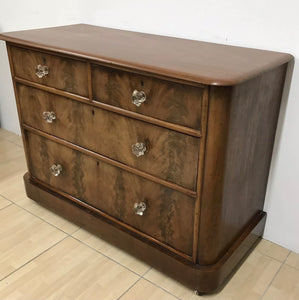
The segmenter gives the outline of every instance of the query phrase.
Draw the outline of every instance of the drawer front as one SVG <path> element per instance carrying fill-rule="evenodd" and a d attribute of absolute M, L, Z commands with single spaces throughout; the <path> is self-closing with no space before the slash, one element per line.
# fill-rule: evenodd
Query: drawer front
<path fill-rule="evenodd" d="M 162 80 L 150 77 L 113 69 L 97 65 L 92 65 L 92 78 L 93 98 L 98 101 L 148 116 L 199 130 L 200 129 L 201 111 L 202 98 L 204 89 L 200 87 L 196 87 Z M 133 103 L 132 96 L 135 90 L 139 92 L 143 91 L 146 97 L 143 103 L 144 95 L 136 92 L 134 93 L 135 101 L 138 106 Z"/>
<path fill-rule="evenodd" d="M 88 97 L 88 81 L 87 66 L 84 62 L 47 54 L 40 52 L 10 46 L 15 76 L 41 84 L 83 96 Z M 47 71 L 41 68 L 38 73 L 41 78 L 37 76 L 37 65 L 48 67 L 48 75 L 42 72 Z"/>
<path fill-rule="evenodd" d="M 193 137 L 126 117 L 85 104 L 33 88 L 22 85 L 17 85 L 18 94 L 20 99 L 22 119 L 26 124 L 74 143 L 83 147 L 89 149 L 153 175 L 168 181 L 173 182 L 190 189 L 195 190 L 196 186 L 199 138 Z M 138 157 L 132 153 L 132 146 L 139 142 L 144 144 L 146 148 L 144 155 Z M 43 118 L 43 112 L 54 112 L 57 118 L 51 123 L 47 123 Z"/>
<path fill-rule="evenodd" d="M 127 224 L 189 255 L 192 253 L 193 222 L 194 199 L 178 192 L 172 190 L 110 165 L 56 143 L 45 138 L 28 132 L 27 137 L 29 149 L 29 170 L 31 175 L 59 190 L 69 194 L 81 200 Z M 146 203 L 146 208 L 142 216 L 135 213 L 134 204 L 141 202 Z M 62 172 L 55 177 L 49 169 L 54 164 L 62 165 Z"/>

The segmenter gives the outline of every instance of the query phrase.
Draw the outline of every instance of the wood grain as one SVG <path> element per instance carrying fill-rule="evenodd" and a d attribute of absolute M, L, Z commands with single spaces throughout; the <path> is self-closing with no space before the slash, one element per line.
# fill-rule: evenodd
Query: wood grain
<path fill-rule="evenodd" d="M 22 129 L 44 137 L 50 140 L 87 155 L 93 157 L 98 160 L 105 162 L 117 167 L 125 170 L 142 177 L 170 188 L 185 194 L 192 197 L 196 198 L 196 191 L 192 191 L 174 183 L 161 179 L 147 173 L 121 163 L 95 152 L 87 149 L 75 144 L 59 138 L 39 130 L 24 124 L 22 124 Z"/>
<path fill-rule="evenodd" d="M 92 83 L 94 99 L 104 103 L 149 116 L 169 122 L 200 130 L 201 120 L 201 105 L 204 88 L 185 85 L 157 79 L 152 77 L 144 76 L 98 65 L 92 65 Z M 133 90 L 144 91 L 146 95 L 146 101 L 138 107 L 132 103 L 132 94 Z"/>
<path fill-rule="evenodd" d="M 203 95 L 202 106 L 201 111 L 202 109 L 202 115 L 201 124 L 202 136 L 200 145 L 199 150 L 198 166 L 197 185 L 197 189 L 196 193 L 197 195 L 194 210 L 194 216 L 193 245 L 193 262 L 195 263 L 197 262 L 199 242 L 199 231 L 201 202 L 201 198 L 203 187 L 203 177 L 204 173 L 205 153 L 206 144 L 207 130 L 207 123 L 209 107 L 209 90 L 205 88 Z"/>
<path fill-rule="evenodd" d="M 192 254 L 192 243 L 193 231 L 191 230 L 193 222 L 194 199 L 170 189 L 137 176 L 105 163 L 99 161 L 39 136 L 31 133 L 27 133 L 29 149 L 29 170 L 31 175 L 55 188 L 73 196 L 97 208 L 145 233 L 190 255 Z M 143 216 L 136 215 L 133 208 L 135 203 L 142 202 L 146 202 L 147 208 Z M 61 164 L 63 168 L 63 173 L 56 177 L 51 174 L 50 167 L 54 164 Z"/>
<path fill-rule="evenodd" d="M 59 53 L 73 55 L 113 66 L 123 67 L 136 71 L 166 78 L 174 78 L 186 81 L 214 85 L 235 85 L 292 60 L 293 58 L 290 54 L 210 43 L 142 33 L 107 28 L 83 24 L 22 31 L 1 34 L 0 39 L 16 43 L 54 51 Z"/>
<path fill-rule="evenodd" d="M 12 63 L 14 71 L 14 75 L 28 80 L 59 89 L 72 93 L 87 97 L 89 96 L 87 65 L 86 63 L 72 59 L 64 58 L 58 56 L 46 54 L 46 53 L 34 51 L 22 48 L 11 46 L 10 50 L 12 58 Z M 36 68 L 39 64 L 48 66 L 49 70 L 49 74 L 41 79 L 36 76 Z"/>
<path fill-rule="evenodd" d="M 283 65 L 275 70 L 267 72 L 262 75 L 233 88 L 223 87 L 212 87 L 210 94 L 210 104 L 205 166 L 202 198 L 201 204 L 199 263 L 204 264 L 211 264 L 218 260 L 254 215 L 263 208 L 278 115 L 286 70 L 287 65 Z"/>
<path fill-rule="evenodd" d="M 14 77 L 14 81 L 22 84 L 40 89 L 54 94 L 59 95 L 82 102 L 91 104 L 94 106 L 110 111 L 132 118 L 163 127 L 180 132 L 193 136 L 197 137 L 201 137 L 201 132 L 198 130 L 172 123 L 167 122 L 162 120 L 147 116 L 117 107 L 111 105 L 96 101 L 88 101 L 92 98 L 89 99 L 85 97 L 74 94 L 51 87 L 44 86 L 44 85 L 33 82 L 23 79 L 19 77 Z M 205 89 L 205 92 L 208 93 L 208 89 Z"/>
<path fill-rule="evenodd" d="M 185 135 L 179 133 L 125 117 L 68 99 L 18 84 L 17 88 L 20 99 L 22 99 L 20 103 L 22 112 L 22 116 L 24 123 L 33 127 L 54 135 L 111 158 L 168 181 L 176 183 L 192 190 L 196 190 L 196 181 L 199 139 Z M 146 144 L 147 150 L 145 155 L 137 158 L 132 152 L 131 146 L 138 142 L 142 142 Z M 56 113 L 56 119 L 51 123 L 47 123 L 43 120 L 42 115 L 44 111 L 52 111 Z"/>

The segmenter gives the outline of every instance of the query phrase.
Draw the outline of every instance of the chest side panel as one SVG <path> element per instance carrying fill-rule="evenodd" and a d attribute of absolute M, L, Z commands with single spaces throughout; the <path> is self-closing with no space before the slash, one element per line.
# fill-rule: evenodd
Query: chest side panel
<path fill-rule="evenodd" d="M 277 122 L 287 65 L 283 65 L 249 81 L 234 87 L 219 88 L 215 87 L 211 89 L 205 168 L 201 209 L 200 230 L 199 263 L 204 264 L 211 264 L 221 257 L 225 251 L 242 232 L 245 227 L 263 208 Z"/>

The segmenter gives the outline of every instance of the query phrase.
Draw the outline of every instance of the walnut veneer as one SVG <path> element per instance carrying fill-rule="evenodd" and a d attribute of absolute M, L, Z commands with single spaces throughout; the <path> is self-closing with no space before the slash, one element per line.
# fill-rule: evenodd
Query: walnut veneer
<path fill-rule="evenodd" d="M 263 206 L 281 98 L 287 70 L 293 58 L 288 54 L 207 43 L 131 32 L 81 24 L 75 25 L 2 34 L 0 38 L 6 40 L 28 168 L 24 177 L 27 194 L 31 198 L 143 260 L 200 293 L 214 292 L 221 287 L 258 241 L 263 232 L 265 221 Z"/>

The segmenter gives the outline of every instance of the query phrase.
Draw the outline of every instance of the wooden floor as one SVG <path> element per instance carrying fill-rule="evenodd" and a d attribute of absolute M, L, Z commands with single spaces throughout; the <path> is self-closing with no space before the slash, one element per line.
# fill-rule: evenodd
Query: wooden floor
<path fill-rule="evenodd" d="M 26 166 L 22 144 L 20 137 L 0 128 L 0 299 L 24 300 L 69 299 L 99 300 L 118 299 L 137 300 L 150 299 L 154 300 L 173 299 L 200 299 L 193 292 L 132 257 L 119 250 L 71 223 L 41 207 L 26 197 L 22 177 L 26 170 Z M 243 300 L 250 299 L 278 300 L 299 299 L 299 255 L 266 240 L 262 240 L 224 289 L 218 294 L 201 297 L 207 299 Z"/>

